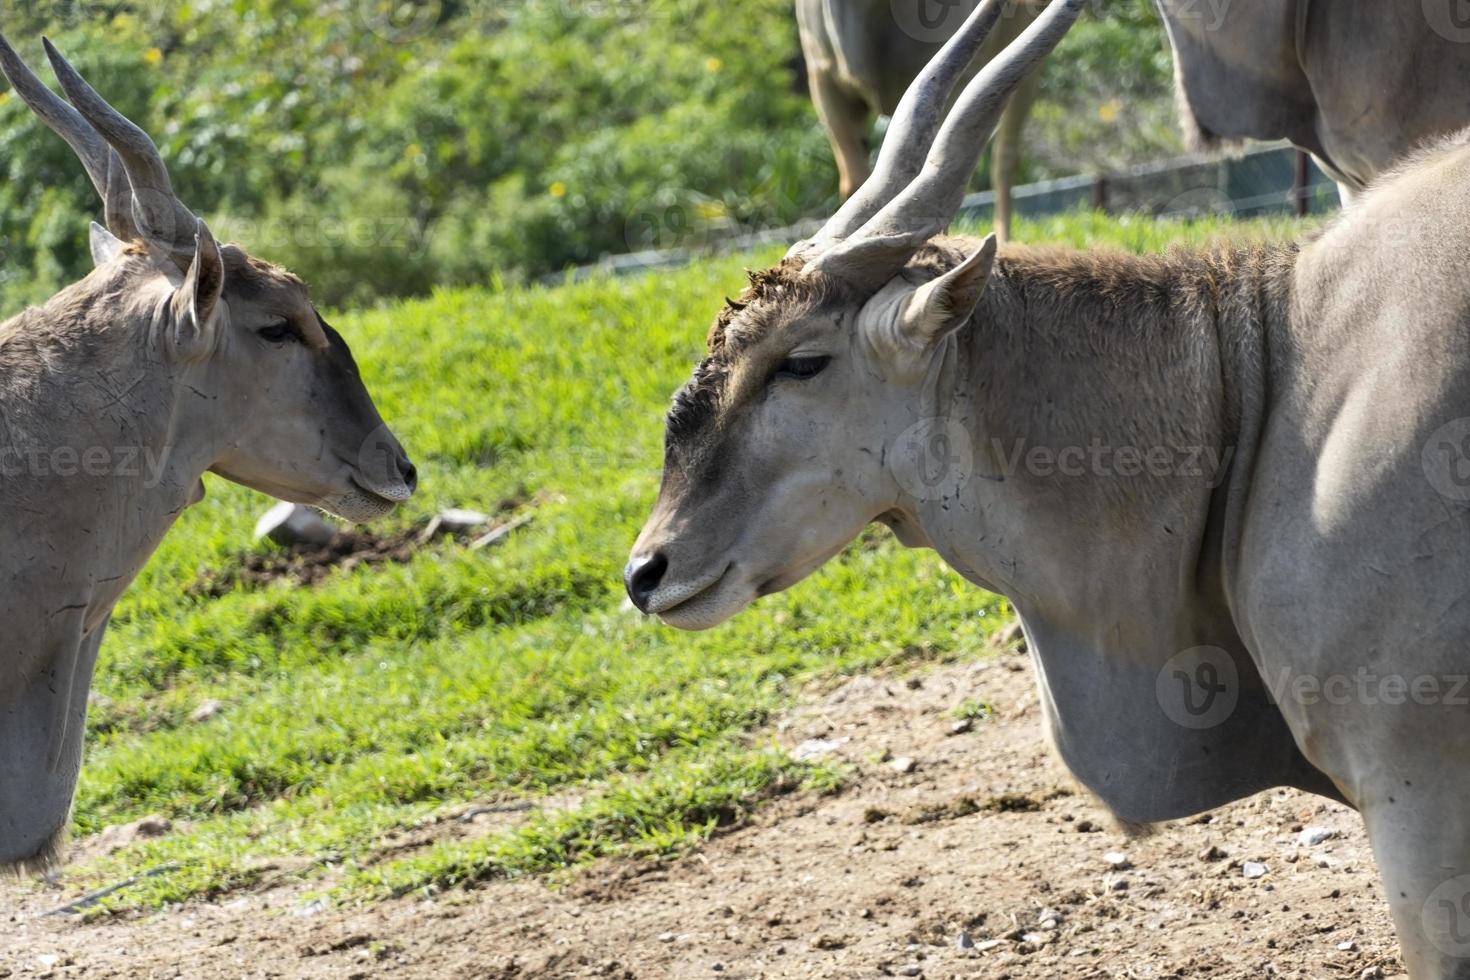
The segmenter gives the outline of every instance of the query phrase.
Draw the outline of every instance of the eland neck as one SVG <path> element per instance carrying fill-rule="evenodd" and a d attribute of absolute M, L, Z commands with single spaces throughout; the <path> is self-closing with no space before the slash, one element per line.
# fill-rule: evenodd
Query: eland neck
<path fill-rule="evenodd" d="M 63 577 L 66 589 L 89 591 L 90 625 L 111 606 L 185 507 L 198 499 L 201 477 L 217 450 L 224 409 L 209 394 L 203 365 L 182 368 L 171 363 L 153 326 L 155 298 L 145 294 L 128 304 L 89 278 L 0 327 L 0 472 L 15 507 L 10 514 L 29 513 L 26 526 L 55 540 L 80 535 L 78 551 L 57 550 L 71 558 L 63 568 L 33 568 L 28 575 L 56 587 Z"/>
<path fill-rule="evenodd" d="M 1232 517 L 1238 510 L 1263 408 L 1265 355 L 1288 314 L 1294 246 L 1261 246 L 1156 257 L 1021 248 L 1003 253 L 973 319 L 946 342 L 925 383 L 920 414 L 944 418 L 948 441 L 917 446 L 909 460 L 962 440 L 965 445 L 946 460 L 928 460 L 935 474 L 942 464 L 959 468 L 958 477 L 935 493 L 912 494 L 900 516 L 968 579 L 1011 597 L 1019 609 L 1044 606 L 1081 622 L 1109 604 L 1117 609 L 1119 586 L 1142 602 L 1168 603 L 1183 590 L 1197 590 L 1228 575 Z"/>
<path fill-rule="evenodd" d="M 80 767 L 88 689 L 107 619 L 115 603 L 185 507 L 198 498 L 199 479 L 208 463 L 207 414 L 216 411 L 190 372 L 172 371 L 143 319 L 110 313 L 109 296 L 88 289 L 87 281 L 0 326 L 0 477 L 7 499 L 0 521 L 6 552 L 24 561 L 0 598 L 0 618 L 9 628 L 0 648 L 10 680 L 0 691 L 0 868 L 44 868 L 57 859 Z"/>

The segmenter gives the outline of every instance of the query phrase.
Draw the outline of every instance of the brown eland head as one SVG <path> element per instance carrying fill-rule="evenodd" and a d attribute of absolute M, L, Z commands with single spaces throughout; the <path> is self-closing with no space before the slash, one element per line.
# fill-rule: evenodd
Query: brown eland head
<path fill-rule="evenodd" d="M 710 334 L 708 356 L 675 399 L 667 421 L 664 472 L 659 498 L 625 568 L 625 583 L 634 605 L 676 627 L 699 630 L 717 625 L 761 596 L 789 587 L 820 567 L 873 521 L 887 522 L 907 543 L 925 543 L 910 520 L 916 481 L 901 461 L 905 441 L 945 437 L 924 430 L 925 404 L 943 362 L 941 352 L 976 309 L 996 256 L 994 235 L 981 241 L 939 238 L 957 214 L 971 175 L 1012 91 L 1060 40 L 1083 9 L 1085 0 L 1054 0 L 1042 15 L 965 87 L 946 118 L 950 94 L 1001 14 L 1005 0 L 985 0 L 912 84 L 894 116 L 873 174 L 812 239 L 796 244 L 779 266 L 753 275 L 748 290 L 720 313 Z"/>
<path fill-rule="evenodd" d="M 206 225 L 176 197 L 163 159 L 149 136 L 105 101 L 46 39 L 46 52 L 69 103 L 41 82 L 1 36 L 0 69 L 23 101 L 75 150 L 103 201 L 106 226 L 92 225 L 93 273 L 50 301 L 42 311 L 51 330 L 65 331 L 68 319 L 107 317 L 110 328 L 133 332 L 167 368 L 176 390 L 196 397 L 195 409 L 212 420 L 215 451 L 205 465 L 216 474 L 288 501 L 313 505 L 355 522 L 383 516 L 412 495 L 418 482 L 415 468 L 378 413 L 345 340 L 320 317 L 299 277 L 251 256 L 235 244 L 218 245 Z"/>

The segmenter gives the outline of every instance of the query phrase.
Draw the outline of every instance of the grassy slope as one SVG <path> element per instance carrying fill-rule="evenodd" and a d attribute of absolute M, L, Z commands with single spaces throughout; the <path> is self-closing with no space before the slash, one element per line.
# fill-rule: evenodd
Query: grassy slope
<path fill-rule="evenodd" d="M 82 884 L 104 883 L 169 860 L 180 867 L 119 895 L 114 904 L 152 903 L 237 888 L 273 857 L 309 858 L 360 894 L 398 893 L 489 876 L 547 870 L 615 851 L 668 851 L 782 788 L 835 777 L 791 763 L 757 732 L 809 677 L 906 659 L 969 656 L 1005 617 L 1003 602 L 969 587 L 929 554 L 904 552 L 875 531 L 808 582 L 708 634 L 680 635 L 622 609 L 620 565 L 656 491 L 663 407 L 700 353 L 703 335 L 720 297 L 739 291 L 742 268 L 777 256 L 773 251 L 646 277 L 548 289 L 448 292 L 428 300 L 340 318 L 383 410 L 421 465 L 424 490 L 400 524 L 448 505 L 494 509 L 501 501 L 543 495 L 534 523 L 496 550 L 477 553 L 442 544 L 405 565 L 346 571 L 311 589 L 280 585 L 204 600 L 185 591 L 204 569 L 229 567 L 266 501 L 214 480 L 207 501 L 188 512 L 117 611 L 96 686 L 90 748 L 75 815 L 80 834 L 159 812 L 180 823 L 176 833 L 71 871 Z M 571 794 L 580 805 L 497 836 L 379 860 L 383 836 L 456 801 L 549 794 Z M 1020 239 L 1155 249 L 1172 240 L 1202 240 L 1220 228 L 1077 216 L 1021 227 Z M 227 702 L 221 715 L 196 725 L 186 715 L 208 697 Z M 1284 224 L 1249 233 L 1287 233 Z"/>

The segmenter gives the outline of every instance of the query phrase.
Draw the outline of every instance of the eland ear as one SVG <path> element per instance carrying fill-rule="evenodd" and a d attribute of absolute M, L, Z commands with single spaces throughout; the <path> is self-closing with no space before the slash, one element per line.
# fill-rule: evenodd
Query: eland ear
<path fill-rule="evenodd" d="M 96 222 L 91 222 L 90 227 L 89 240 L 91 253 L 94 263 L 94 267 L 100 267 L 112 261 L 125 250 L 127 244 Z"/>
<path fill-rule="evenodd" d="M 921 287 L 912 294 L 899 316 L 899 331 L 906 340 L 917 348 L 925 348 L 941 339 L 951 330 L 965 322 L 973 312 L 988 282 L 997 248 L 996 236 L 992 233 L 984 240 L 979 249 L 959 265 Z"/>
<path fill-rule="evenodd" d="M 219 307 L 224 283 L 224 267 L 221 251 L 203 220 L 197 220 L 194 256 L 183 283 L 175 292 L 171 305 L 173 320 L 170 329 L 170 342 L 176 354 L 185 360 L 206 357 L 215 347 Z"/>

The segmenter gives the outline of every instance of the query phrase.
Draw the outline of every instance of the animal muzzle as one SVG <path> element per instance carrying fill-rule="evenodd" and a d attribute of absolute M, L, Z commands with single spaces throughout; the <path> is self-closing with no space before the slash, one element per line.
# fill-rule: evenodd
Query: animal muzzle
<path fill-rule="evenodd" d="M 418 471 L 403 447 L 386 425 L 382 425 L 365 440 L 357 461 L 357 467 L 352 479 L 358 488 L 391 503 L 402 503 L 411 498 L 418 488 Z"/>
<path fill-rule="evenodd" d="M 633 556 L 624 568 L 624 582 L 627 593 L 634 606 L 646 614 L 650 612 L 650 604 L 661 583 L 669 567 L 667 557 L 660 551 L 647 556 Z"/>
<path fill-rule="evenodd" d="M 413 496 L 418 486 L 418 470 L 400 445 L 385 426 L 379 428 L 364 444 L 355 465 L 347 473 L 347 485 L 329 497 L 314 503 L 339 517 L 357 523 L 366 523 L 386 515 Z"/>
<path fill-rule="evenodd" d="M 371 485 L 365 488 L 396 502 L 404 502 L 411 498 L 418 488 L 418 471 L 408 456 L 401 452 L 394 460 L 392 468 L 392 477 L 386 485 Z"/>

